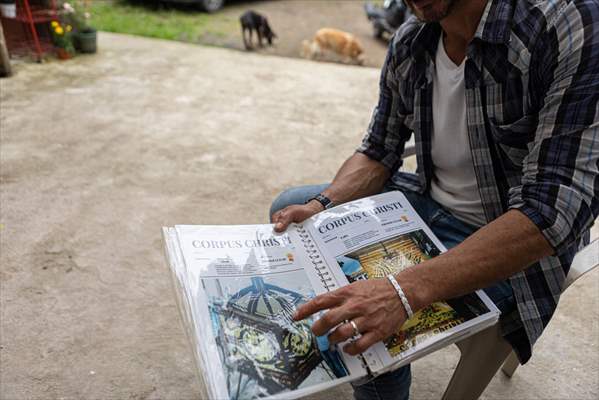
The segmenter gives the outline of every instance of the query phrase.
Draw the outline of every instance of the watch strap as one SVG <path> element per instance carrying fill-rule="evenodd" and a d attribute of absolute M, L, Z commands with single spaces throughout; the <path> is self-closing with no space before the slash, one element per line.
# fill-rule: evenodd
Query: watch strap
<path fill-rule="evenodd" d="M 311 202 L 309 201 L 315 200 L 319 202 L 323 207 L 325 210 L 328 209 L 332 208 L 334 205 L 330 199 L 326 196 L 322 194 L 319 194 L 309 199 L 306 203 Z"/>

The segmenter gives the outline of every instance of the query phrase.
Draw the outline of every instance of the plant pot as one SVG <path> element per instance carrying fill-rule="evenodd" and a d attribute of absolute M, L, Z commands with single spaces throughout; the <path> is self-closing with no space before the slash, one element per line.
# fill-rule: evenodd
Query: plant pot
<path fill-rule="evenodd" d="M 8 3 L 0 2 L 0 14 L 5 17 L 8 18 L 16 18 L 16 4 L 15 2 L 11 3 Z"/>
<path fill-rule="evenodd" d="M 67 60 L 71 58 L 72 58 L 72 54 L 64 48 L 57 48 L 56 51 L 57 57 L 61 60 Z"/>
<path fill-rule="evenodd" d="M 74 36 L 74 43 L 75 47 L 79 52 L 84 53 L 96 53 L 97 49 L 97 31 L 94 29 L 90 29 L 85 31 L 76 32 Z"/>

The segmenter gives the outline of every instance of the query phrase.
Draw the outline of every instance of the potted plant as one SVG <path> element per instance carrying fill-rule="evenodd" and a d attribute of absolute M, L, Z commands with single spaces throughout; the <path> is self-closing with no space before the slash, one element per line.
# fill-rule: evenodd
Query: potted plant
<path fill-rule="evenodd" d="M 53 41 L 54 45 L 55 45 L 58 58 L 62 60 L 71 59 L 75 51 L 73 44 L 72 35 L 72 26 L 68 24 L 63 24 L 57 20 L 51 22 L 51 29 Z"/>
<path fill-rule="evenodd" d="M 90 18 L 91 16 L 88 10 L 90 1 L 88 0 L 74 0 L 70 2 L 62 2 L 62 11 L 63 17 L 73 25 L 74 29 L 74 44 L 76 49 L 82 53 L 95 53 L 97 50 L 97 30 L 90 25 Z"/>
<path fill-rule="evenodd" d="M 0 0 L 0 11 L 1 15 L 7 18 L 16 18 L 16 0 Z"/>

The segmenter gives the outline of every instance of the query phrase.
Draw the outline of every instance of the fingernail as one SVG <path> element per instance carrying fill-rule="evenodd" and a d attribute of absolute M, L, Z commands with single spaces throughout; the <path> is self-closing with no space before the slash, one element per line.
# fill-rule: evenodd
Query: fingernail
<path fill-rule="evenodd" d="M 275 225 L 275 229 L 281 229 L 283 225 L 281 224 L 283 223 L 278 222 L 280 223 L 276 223 Z"/>

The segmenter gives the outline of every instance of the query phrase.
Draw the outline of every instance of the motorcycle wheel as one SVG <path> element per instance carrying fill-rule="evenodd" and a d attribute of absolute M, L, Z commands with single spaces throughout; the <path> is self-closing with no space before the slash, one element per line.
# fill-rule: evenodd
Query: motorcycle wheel
<path fill-rule="evenodd" d="M 199 6 L 206 12 L 211 13 L 215 12 L 219 10 L 224 6 L 225 0 L 200 0 L 199 2 Z"/>

